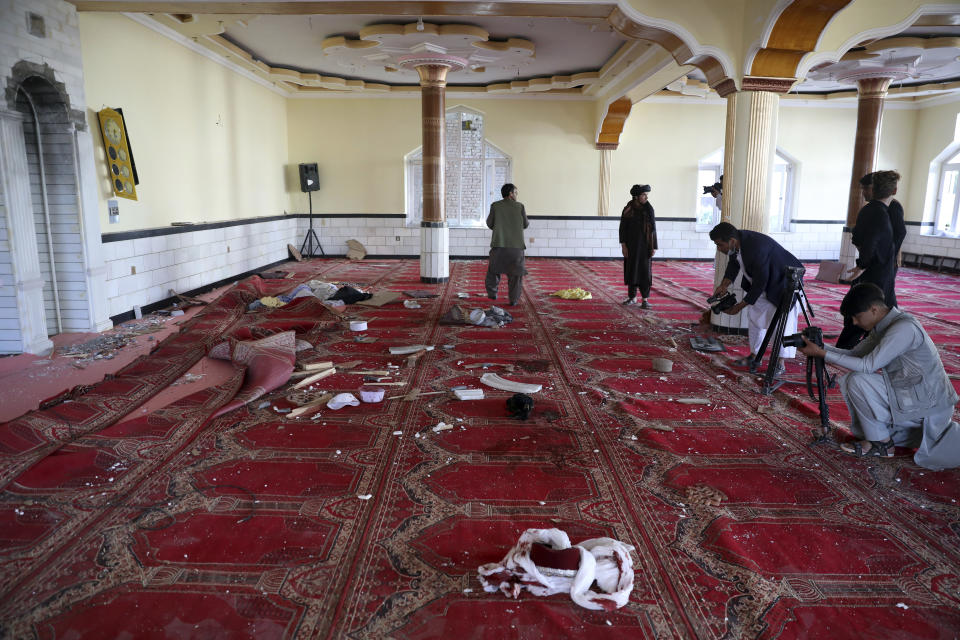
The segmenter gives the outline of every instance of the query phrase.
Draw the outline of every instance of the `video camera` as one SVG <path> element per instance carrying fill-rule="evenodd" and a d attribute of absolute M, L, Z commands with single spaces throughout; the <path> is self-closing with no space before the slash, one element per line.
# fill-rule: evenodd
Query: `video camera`
<path fill-rule="evenodd" d="M 722 194 L 722 182 L 718 182 L 711 185 L 703 185 L 703 194 L 711 194 L 715 190 L 718 194 Z"/>
<path fill-rule="evenodd" d="M 796 347 L 800 348 L 805 345 L 804 336 L 810 342 L 817 345 L 819 347 L 823 348 L 823 335 L 821 327 L 811 326 L 805 328 L 802 332 L 783 337 L 782 347 Z"/>
<path fill-rule="evenodd" d="M 713 312 L 718 314 L 723 312 L 738 303 L 735 294 L 729 291 L 721 294 L 711 296 L 707 299 L 707 303 L 710 305 Z"/>

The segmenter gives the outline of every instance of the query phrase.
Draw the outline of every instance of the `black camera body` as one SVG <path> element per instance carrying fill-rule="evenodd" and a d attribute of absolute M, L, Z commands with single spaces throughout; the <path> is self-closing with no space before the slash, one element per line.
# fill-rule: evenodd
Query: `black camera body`
<path fill-rule="evenodd" d="M 823 346 L 823 335 L 821 327 L 811 326 L 805 328 L 803 332 L 783 337 L 782 347 L 803 347 L 805 343 L 803 339 L 805 337 L 810 342 L 822 348 Z"/>
<path fill-rule="evenodd" d="M 731 292 L 727 292 L 721 295 L 713 295 L 707 299 L 707 303 L 711 305 L 711 309 L 713 312 L 718 314 L 723 312 L 738 303 L 737 302 L 736 295 Z"/>

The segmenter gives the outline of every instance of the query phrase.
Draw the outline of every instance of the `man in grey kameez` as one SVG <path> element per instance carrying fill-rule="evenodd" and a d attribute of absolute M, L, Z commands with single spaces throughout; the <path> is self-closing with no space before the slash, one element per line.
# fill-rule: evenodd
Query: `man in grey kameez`
<path fill-rule="evenodd" d="M 840 389 L 851 415 L 851 430 L 858 441 L 841 445 L 845 452 L 859 456 L 893 457 L 894 446 L 918 447 L 913 459 L 918 465 L 934 470 L 960 466 L 960 426 L 952 417 L 958 397 L 944 369 L 935 345 L 917 320 L 911 315 L 886 305 L 883 291 L 871 282 L 853 286 L 841 304 L 841 313 L 852 320 L 853 324 L 869 332 L 866 338 L 850 350 L 827 346 L 825 350 L 807 341 L 801 351 L 809 357 L 824 357 L 826 362 L 850 370 L 840 380 Z"/>
<path fill-rule="evenodd" d="M 501 188 L 502 200 L 492 203 L 486 222 L 487 226 L 493 231 L 491 240 L 488 269 L 485 279 L 485 285 L 488 297 L 496 301 L 501 274 L 506 274 L 508 278 L 508 290 L 509 304 L 514 305 L 518 302 L 522 289 L 522 277 L 526 274 L 524 253 L 525 247 L 523 232 L 529 225 L 524 205 L 517 201 L 518 190 L 515 185 L 508 183 Z"/>

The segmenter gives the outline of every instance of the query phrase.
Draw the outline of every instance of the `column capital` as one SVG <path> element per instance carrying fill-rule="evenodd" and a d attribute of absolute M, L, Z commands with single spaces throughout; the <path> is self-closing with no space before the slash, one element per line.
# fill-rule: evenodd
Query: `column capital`
<path fill-rule="evenodd" d="M 857 78 L 858 95 L 863 98 L 878 97 L 882 98 L 886 97 L 887 91 L 891 82 L 898 78 L 876 75 L 878 76 L 869 76 Z"/>
<path fill-rule="evenodd" d="M 458 71 L 466 67 L 468 63 L 466 59 L 447 54 L 437 53 L 417 53 L 400 57 L 400 65 L 405 68 L 414 68 L 420 76 L 421 87 L 445 87 L 447 72 L 452 71 Z"/>
<path fill-rule="evenodd" d="M 740 91 L 748 91 L 767 92 L 780 94 L 787 93 L 797 81 L 795 78 L 780 78 L 772 77 L 744 76 L 741 83 Z"/>
<path fill-rule="evenodd" d="M 736 93 L 737 89 L 735 81 L 731 78 L 725 78 L 723 81 L 712 87 L 720 97 L 725 98 L 729 95 Z"/>

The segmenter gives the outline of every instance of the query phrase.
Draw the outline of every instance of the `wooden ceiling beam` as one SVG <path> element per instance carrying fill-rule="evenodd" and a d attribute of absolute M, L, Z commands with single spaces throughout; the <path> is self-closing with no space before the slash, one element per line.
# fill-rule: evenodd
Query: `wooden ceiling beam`
<path fill-rule="evenodd" d="M 794 78 L 799 64 L 804 55 L 814 50 L 824 29 L 837 12 L 846 7 L 853 0 L 794 0 L 779 16 L 764 47 L 754 57 L 749 75 L 756 77 Z"/>

